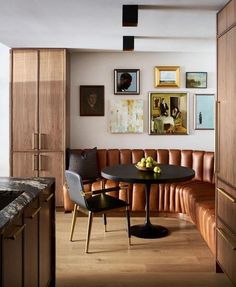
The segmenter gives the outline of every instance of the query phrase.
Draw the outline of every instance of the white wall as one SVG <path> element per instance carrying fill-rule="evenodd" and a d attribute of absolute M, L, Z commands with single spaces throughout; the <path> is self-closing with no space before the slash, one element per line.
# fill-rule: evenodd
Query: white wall
<path fill-rule="evenodd" d="M 9 48 L 5 46 L 0 43 L 0 176 L 9 176 Z"/>
<path fill-rule="evenodd" d="M 216 81 L 216 57 L 215 53 L 163 53 L 128 52 L 73 52 L 71 56 L 71 148 L 87 148 L 96 146 L 99 148 L 171 148 L 205 150 L 214 151 L 214 130 L 194 130 L 194 93 L 215 93 Z M 197 90 L 189 89 L 189 111 L 190 131 L 189 135 L 166 135 L 152 136 L 148 135 L 148 91 L 160 91 L 160 89 L 154 87 L 154 66 L 180 66 L 181 72 L 181 86 L 176 91 L 185 90 L 185 72 L 189 71 L 204 71 L 208 72 L 208 89 L 201 89 Z M 109 123 L 109 103 L 111 99 L 144 99 L 144 132 L 141 134 L 111 134 L 108 129 Z M 79 85 L 105 85 L 105 117 L 80 117 L 79 112 Z M 114 69 L 123 69 L 121 68 L 140 69 L 140 95 L 132 96 L 128 96 L 114 95 L 114 77 L 113 73 Z M 165 89 L 165 91 L 173 90 L 175 89 Z"/>

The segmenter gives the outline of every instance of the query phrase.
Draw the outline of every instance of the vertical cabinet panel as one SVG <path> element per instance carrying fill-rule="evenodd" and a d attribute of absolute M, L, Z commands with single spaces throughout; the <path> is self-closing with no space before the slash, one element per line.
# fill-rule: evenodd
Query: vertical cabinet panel
<path fill-rule="evenodd" d="M 39 265 L 39 286 L 41 287 L 48 286 L 50 281 L 52 287 L 54 282 L 55 285 L 55 236 L 54 238 L 55 232 L 55 210 L 53 194 L 44 194 L 44 195 L 40 197 L 40 205 L 41 207 L 39 221 L 39 228 L 40 232 L 39 237 L 39 252 L 40 256 Z"/>
<path fill-rule="evenodd" d="M 3 234 L 2 250 L 3 258 L 2 267 L 3 279 L 2 277 L 3 286 L 15 286 L 19 287 L 23 286 L 23 235 L 22 233 L 23 229 L 21 229 L 23 225 L 22 217 L 18 217 L 13 223 Z"/>
<path fill-rule="evenodd" d="M 236 54 L 235 50 L 236 44 L 236 27 L 234 27 L 224 35 L 218 40 L 218 99 L 219 103 L 218 112 L 218 160 L 218 170 L 220 178 L 224 180 L 234 186 L 236 186 L 236 165 L 232 163 L 234 163 L 236 159 L 235 152 L 234 152 L 236 140 L 236 128 L 234 123 L 236 122 L 235 103 L 236 87 L 235 83 L 236 75 Z"/>
<path fill-rule="evenodd" d="M 15 151 L 25 151 L 30 150 L 37 149 L 37 143 L 36 134 L 38 130 L 37 117 L 38 112 L 37 111 L 38 70 L 38 52 L 34 50 L 13 50 L 12 55 L 12 131 L 13 135 L 12 148 Z"/>
<path fill-rule="evenodd" d="M 236 259 L 236 235 L 235 237 L 236 225 L 235 217 L 236 211 L 236 157 L 235 153 L 236 139 L 236 128 L 235 124 L 236 120 L 236 35 L 236 0 L 231 0 L 218 14 L 218 33 L 221 33 L 218 38 L 217 47 L 218 61 L 217 65 L 218 81 L 217 125 L 216 142 L 217 145 L 216 156 L 217 163 L 216 174 L 216 244 L 217 248 L 216 253 L 217 264 L 219 264 L 221 268 L 228 276 L 235 285 L 236 283 L 235 269 Z"/>
<path fill-rule="evenodd" d="M 24 214 L 24 222 L 26 225 L 24 232 L 24 287 L 38 286 L 39 276 L 38 277 L 39 263 L 39 251 L 38 253 L 39 242 L 38 237 L 39 239 L 39 216 L 40 208 L 38 202 L 38 197 L 25 209 Z"/>
<path fill-rule="evenodd" d="M 52 50 L 54 51 L 46 50 L 42 50 L 40 53 L 40 59 L 39 104 L 39 122 L 40 150 L 46 150 L 63 151 L 65 143 L 65 50 Z"/>
<path fill-rule="evenodd" d="M 45 152 L 39 154 L 39 176 L 44 177 L 55 177 L 56 181 L 56 205 L 58 206 L 62 206 L 63 204 L 63 193 L 62 195 L 63 186 L 64 180 L 63 182 L 64 176 L 64 153 L 62 152 Z"/>
<path fill-rule="evenodd" d="M 12 170 L 13 176 L 18 177 L 34 177 L 38 176 L 38 156 L 37 152 L 13 152 L 12 159 Z"/>

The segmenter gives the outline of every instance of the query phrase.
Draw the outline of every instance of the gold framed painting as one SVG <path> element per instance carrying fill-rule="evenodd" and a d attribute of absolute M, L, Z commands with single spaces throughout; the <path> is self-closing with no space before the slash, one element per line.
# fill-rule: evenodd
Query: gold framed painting
<path fill-rule="evenodd" d="M 189 104 L 188 93 L 184 92 L 175 92 L 149 92 L 149 135 L 185 135 L 189 134 L 189 114 L 188 116 Z"/>
<path fill-rule="evenodd" d="M 166 86 L 167 88 L 174 87 L 179 87 L 180 83 L 180 67 L 178 66 L 158 66 L 154 68 L 155 74 L 155 87 L 161 87 L 165 88 Z"/>

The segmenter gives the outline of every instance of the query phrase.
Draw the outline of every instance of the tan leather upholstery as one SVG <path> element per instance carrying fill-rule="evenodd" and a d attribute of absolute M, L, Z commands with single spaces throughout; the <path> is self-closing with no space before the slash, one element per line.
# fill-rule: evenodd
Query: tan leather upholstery
<path fill-rule="evenodd" d="M 151 187 L 150 202 L 150 210 L 156 212 L 163 212 L 176 214 L 180 213 L 188 215 L 196 225 L 205 240 L 215 255 L 215 196 L 214 173 L 214 153 L 212 152 L 173 149 L 169 150 L 165 149 L 119 149 L 97 149 L 99 170 L 101 170 L 106 166 L 121 164 L 136 163 L 143 157 L 152 156 L 157 162 L 162 163 L 178 165 L 189 167 L 195 169 L 195 178 L 189 182 L 166 184 L 154 184 Z M 132 211 L 145 211 L 145 197 L 144 186 L 141 184 L 130 184 L 129 200 Z M 67 194 L 66 188 L 64 191 L 64 205 L 65 211 L 71 211 L 73 207 Z M 110 193 L 114 196 L 124 200 L 127 195 L 123 190 L 118 193 Z M 96 183 L 86 186 L 86 190 L 92 189 L 93 190 L 100 188 L 100 183 Z M 106 180 L 106 187 L 111 187 L 119 184 L 110 180 Z M 81 150 L 71 150 L 75 153 L 81 152 Z"/>

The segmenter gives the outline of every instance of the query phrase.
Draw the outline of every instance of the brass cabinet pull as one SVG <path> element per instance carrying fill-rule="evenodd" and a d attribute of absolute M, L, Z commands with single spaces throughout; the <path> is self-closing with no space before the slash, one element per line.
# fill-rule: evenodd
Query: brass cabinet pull
<path fill-rule="evenodd" d="M 32 169 L 33 171 L 37 171 L 38 169 L 38 155 L 34 154 L 32 157 L 32 166 L 33 168 Z"/>
<path fill-rule="evenodd" d="M 38 138 L 38 134 L 36 133 L 32 133 L 32 148 L 33 150 L 37 150 L 38 148 L 38 143 L 39 145 Z"/>
<path fill-rule="evenodd" d="M 230 246 L 232 250 L 236 250 L 236 245 L 233 244 L 230 240 L 230 238 L 229 240 L 225 232 L 222 228 L 216 228 L 216 229 L 218 232 L 222 237 Z"/>
<path fill-rule="evenodd" d="M 236 203 L 236 199 L 227 193 L 224 189 L 220 188 L 217 188 L 218 193 L 219 192 L 233 203 Z"/>
<path fill-rule="evenodd" d="M 30 214 L 32 215 L 26 217 L 26 218 L 33 219 L 34 219 L 36 215 L 40 212 L 41 208 L 42 207 L 40 207 L 36 209 L 34 213 Z"/>
<path fill-rule="evenodd" d="M 18 229 L 14 232 L 15 233 L 11 235 L 7 237 L 5 238 L 11 240 L 16 240 L 18 236 L 22 233 L 26 225 L 26 224 L 21 225 L 23 226 L 18 226 Z"/>
<path fill-rule="evenodd" d="M 45 134 L 41 133 L 39 133 L 39 150 L 45 149 L 45 144 L 44 137 L 45 139 Z"/>
<path fill-rule="evenodd" d="M 45 200 L 45 202 L 48 202 L 53 198 L 54 194 L 50 194 Z"/>
<path fill-rule="evenodd" d="M 217 153 L 216 164 L 216 172 L 219 173 L 220 171 L 220 148 L 219 150 L 220 142 L 220 101 L 217 101 L 216 104 L 216 118 L 217 122 L 216 137 L 217 141 L 216 139 L 216 149 Z"/>
<path fill-rule="evenodd" d="M 43 155 L 40 154 L 39 157 L 39 171 L 43 171 L 44 170 L 43 161 Z"/>

